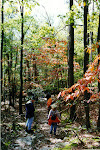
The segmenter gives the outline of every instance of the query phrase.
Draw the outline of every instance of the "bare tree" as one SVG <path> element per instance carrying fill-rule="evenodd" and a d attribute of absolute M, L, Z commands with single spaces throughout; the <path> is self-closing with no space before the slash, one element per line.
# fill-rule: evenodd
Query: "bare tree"
<path fill-rule="evenodd" d="M 23 4 L 23 0 L 22 0 L 21 11 L 21 17 L 22 21 L 21 26 L 21 54 L 20 67 L 20 91 L 19 104 L 19 114 L 22 114 L 22 100 L 23 94 L 22 96 L 23 88 L 23 42 L 24 38 L 23 25 L 23 8 L 24 10 Z"/>
<path fill-rule="evenodd" d="M 3 27 L 4 21 L 4 0 L 2 0 L 2 4 L 1 17 L 1 24 L 2 22 L 1 31 L 1 101 L 3 99 L 2 86 L 3 80 L 2 67 L 2 58 L 3 48 L 4 34 L 4 25 Z"/>
<path fill-rule="evenodd" d="M 89 53 L 87 51 L 88 40 L 87 36 L 88 38 L 87 29 L 87 19 L 88 9 L 88 5 L 87 4 L 88 0 L 84 0 L 85 5 L 84 8 L 84 75 L 86 71 L 87 71 L 89 62 Z M 89 93 L 86 91 L 85 91 L 84 95 L 85 103 L 84 101 L 86 116 L 86 125 L 87 129 L 90 128 L 89 112 L 89 103 L 88 105 L 87 101 L 89 97 Z"/>
<path fill-rule="evenodd" d="M 100 11 L 99 14 L 99 20 L 98 33 L 97 41 L 99 42 L 100 40 Z M 99 113 L 97 125 L 98 130 L 100 131 L 100 102 L 99 104 Z M 100 91 L 100 83 L 98 81 L 98 94 Z M 98 55 L 100 55 L 100 47 L 99 45 L 98 51 Z M 98 64 L 100 67 L 100 60 L 98 60 Z M 99 81 L 100 79 L 100 75 L 98 75 Z M 100 73 L 99 72 L 99 74 L 100 74 Z"/>
<path fill-rule="evenodd" d="M 69 34 L 69 40 L 68 55 L 68 87 L 71 87 L 74 83 L 74 68 L 73 64 L 74 50 L 74 26 L 73 28 L 74 24 L 74 16 L 70 19 Z M 73 105 L 70 109 L 70 119 L 73 120 L 74 120 L 76 115 L 75 114 L 75 105 Z M 70 0 L 70 11 L 72 8 L 73 4 L 73 0 Z"/>

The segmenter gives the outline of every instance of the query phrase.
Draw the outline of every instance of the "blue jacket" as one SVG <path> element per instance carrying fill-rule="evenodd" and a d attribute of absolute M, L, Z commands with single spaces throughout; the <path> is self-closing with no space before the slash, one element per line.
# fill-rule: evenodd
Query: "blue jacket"
<path fill-rule="evenodd" d="M 29 118 L 34 117 L 34 112 L 35 110 L 34 105 L 30 99 L 26 104 L 25 107 L 26 105 L 26 118 Z"/>

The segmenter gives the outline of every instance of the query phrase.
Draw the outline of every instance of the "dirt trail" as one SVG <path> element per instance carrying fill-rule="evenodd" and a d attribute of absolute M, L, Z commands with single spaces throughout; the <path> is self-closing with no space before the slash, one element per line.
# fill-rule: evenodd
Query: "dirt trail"
<path fill-rule="evenodd" d="M 40 130 L 40 133 L 43 134 L 45 139 L 47 139 L 48 139 L 48 141 L 49 141 L 51 142 L 47 142 L 47 140 L 46 141 L 46 143 L 44 139 L 44 141 L 40 147 L 41 147 L 41 150 L 47 149 L 45 150 L 53 149 L 58 142 L 62 142 L 62 140 L 56 136 L 56 137 L 52 134 L 51 138 L 50 135 L 50 126 L 48 124 L 47 117 L 48 115 L 46 102 L 42 103 L 44 104 L 38 104 L 36 107 L 36 113 L 37 111 L 36 116 L 36 121 Z M 59 135 L 59 128 L 57 128 L 57 135 Z"/>
<path fill-rule="evenodd" d="M 53 149 L 57 143 L 62 141 L 61 139 L 52 135 L 52 137 L 51 138 L 49 133 L 50 131 L 50 127 L 48 124 L 48 118 L 47 120 L 48 112 L 46 103 L 47 101 L 45 98 L 45 100 L 40 102 L 36 104 L 35 105 L 36 112 L 35 113 L 35 120 L 33 123 L 32 128 L 34 129 L 34 133 L 32 134 L 28 134 L 25 130 L 25 121 L 26 123 L 25 114 L 26 113 L 25 108 L 23 108 L 23 112 L 25 112 L 21 115 L 18 115 L 15 110 L 11 107 L 10 111 L 8 114 L 6 110 L 5 112 L 3 107 L 2 109 L 2 123 L 3 121 L 2 128 L 2 142 L 3 140 L 2 146 L 2 150 L 6 150 L 4 149 L 11 150 L 48 150 L 53 150 Z M 12 124 L 14 121 L 15 128 L 13 128 Z M 58 129 L 57 130 L 57 134 L 61 135 L 60 134 L 59 132 L 58 132 L 60 128 Z"/>
<path fill-rule="evenodd" d="M 24 112 L 22 115 L 18 115 L 18 111 L 14 111 L 16 110 L 12 107 L 10 107 L 10 111 L 3 106 L 1 108 L 1 118 L 2 122 L 1 135 L 1 140 L 2 150 L 52 150 L 56 147 L 63 148 L 66 146 L 71 148 L 79 150 L 83 148 L 84 149 L 93 149 L 95 148 L 100 149 L 100 132 L 90 130 L 90 132 L 85 129 L 83 125 L 83 128 L 79 123 L 75 122 L 73 124 L 67 123 L 63 124 L 63 123 L 58 125 L 57 131 L 57 135 L 56 137 L 53 135 L 50 137 L 49 131 L 50 133 L 50 127 L 47 122 L 48 111 L 47 110 L 46 100 L 45 100 L 35 104 L 36 111 L 35 116 L 35 120 L 33 124 L 33 128 L 35 129 L 34 134 L 28 134 L 25 130 L 25 113 L 26 113 L 25 108 L 23 108 L 23 112 Z M 81 144 L 79 138 L 84 141 L 84 145 Z M 62 114 L 62 122 L 64 118 L 64 117 Z M 77 137 L 75 133 L 77 133 L 78 136 Z M 66 125 L 66 129 L 65 127 Z"/>

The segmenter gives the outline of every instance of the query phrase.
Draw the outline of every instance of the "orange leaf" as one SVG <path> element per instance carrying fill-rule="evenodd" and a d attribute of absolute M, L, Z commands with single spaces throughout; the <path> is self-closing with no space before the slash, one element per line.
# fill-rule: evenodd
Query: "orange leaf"
<path fill-rule="evenodd" d="M 79 91 L 77 90 L 76 92 L 75 90 L 74 97 L 79 97 Z"/>
<path fill-rule="evenodd" d="M 73 100 L 74 100 L 74 98 L 71 94 L 70 96 L 70 99 Z"/>
<path fill-rule="evenodd" d="M 61 94 L 62 98 L 65 94 L 65 91 L 64 90 Z"/>
<path fill-rule="evenodd" d="M 69 98 L 70 100 L 70 96 L 69 94 L 66 98 L 66 102 Z"/>
<path fill-rule="evenodd" d="M 86 89 L 89 93 L 89 88 L 87 87 L 85 87 L 85 91 Z"/>
<path fill-rule="evenodd" d="M 68 89 L 68 92 L 71 93 L 72 91 L 72 87 Z"/>

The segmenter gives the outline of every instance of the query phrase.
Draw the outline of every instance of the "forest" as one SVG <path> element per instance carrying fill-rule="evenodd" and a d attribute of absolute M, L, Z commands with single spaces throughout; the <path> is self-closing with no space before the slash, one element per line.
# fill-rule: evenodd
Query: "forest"
<path fill-rule="evenodd" d="M 58 0 L 59 5 L 66 7 L 60 7 L 61 11 L 57 12 L 58 8 L 54 10 L 54 6 L 57 2 L 42 0 L 1 0 L 0 7 L 1 12 L 0 16 L 1 20 L 0 32 L 1 50 L 0 58 L 1 76 L 0 84 L 1 92 L 1 113 L 0 123 L 1 137 L 1 149 L 4 150 L 63 150 L 70 149 L 68 150 L 93 149 L 100 149 L 100 0 Z M 52 100 L 57 104 L 57 109 L 61 115 L 61 120 L 57 127 L 57 135 L 51 137 L 49 133 L 50 127 L 48 124 L 47 94 L 50 93 Z M 26 121 L 25 115 L 26 111 L 25 105 L 30 98 L 28 93 L 32 93 L 35 98 L 34 107 L 35 105 L 35 114 L 32 126 L 35 134 L 29 134 L 25 131 Z M 50 4 L 50 10 L 53 15 L 51 15 L 47 6 L 46 3 Z M 64 2 L 64 6 L 60 4 Z"/>

